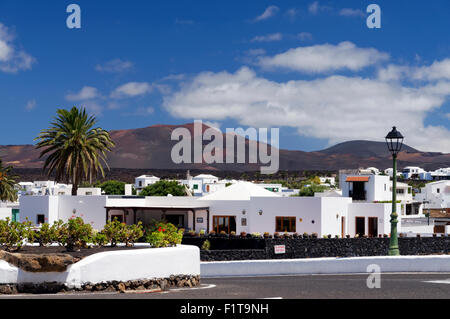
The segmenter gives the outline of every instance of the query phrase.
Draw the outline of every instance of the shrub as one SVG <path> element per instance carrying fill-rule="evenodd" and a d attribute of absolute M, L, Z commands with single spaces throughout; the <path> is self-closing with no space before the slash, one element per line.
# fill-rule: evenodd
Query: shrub
<path fill-rule="evenodd" d="M 269 238 L 270 237 L 270 233 L 268 232 L 264 232 L 263 236 L 265 237 L 263 238 Z"/>
<path fill-rule="evenodd" d="M 156 248 L 174 246 L 181 244 L 183 236 L 183 231 L 177 229 L 177 227 L 170 223 L 162 222 L 157 222 L 150 228 L 147 236 L 146 237 L 146 241 Z"/>
<path fill-rule="evenodd" d="M 246 238 L 247 234 L 246 232 L 241 232 L 240 235 L 242 238 Z"/>
<path fill-rule="evenodd" d="M 22 248 L 26 240 L 30 241 L 34 241 L 34 232 L 31 230 L 32 224 L 30 221 L 20 222 L 11 221 L 9 217 L 4 220 L 0 220 L 0 245 L 4 245 L 7 250 L 14 250 L 18 251 Z"/>
<path fill-rule="evenodd" d="M 210 249 L 210 247 L 211 245 L 209 240 L 205 240 L 203 243 L 203 244 L 201 248 L 203 250 L 209 251 Z"/>
<path fill-rule="evenodd" d="M 260 238 L 261 236 L 262 235 L 258 232 L 254 232 L 251 234 L 252 238 Z"/>
<path fill-rule="evenodd" d="M 57 241 L 58 240 L 57 233 L 57 227 L 54 223 L 51 227 L 49 223 L 43 223 L 40 228 L 34 232 L 35 238 L 41 247 L 44 246 L 48 246 Z"/>
<path fill-rule="evenodd" d="M 113 248 L 119 243 L 123 243 L 127 246 L 136 242 L 141 238 L 144 234 L 142 223 L 139 220 L 138 224 L 128 225 L 119 221 L 115 217 L 113 221 L 108 221 L 101 233 L 105 234 L 108 244 L 109 242 Z"/>
<path fill-rule="evenodd" d="M 280 234 L 277 232 L 274 233 L 274 238 L 280 238 Z"/>
<path fill-rule="evenodd" d="M 87 243 L 92 242 L 93 230 L 91 224 L 86 224 L 81 217 L 76 217 L 74 218 L 70 218 L 66 224 L 62 224 L 59 230 L 60 237 L 59 239 L 61 243 L 65 246 L 68 251 L 73 251 L 73 250 L 87 247 Z"/>
<path fill-rule="evenodd" d="M 94 245 L 99 246 L 106 246 L 109 242 L 107 236 L 102 232 L 94 232 L 93 239 L 92 238 Z"/>
<path fill-rule="evenodd" d="M 206 235 L 206 231 L 203 229 L 201 229 L 199 233 L 200 236 L 205 236 Z"/>

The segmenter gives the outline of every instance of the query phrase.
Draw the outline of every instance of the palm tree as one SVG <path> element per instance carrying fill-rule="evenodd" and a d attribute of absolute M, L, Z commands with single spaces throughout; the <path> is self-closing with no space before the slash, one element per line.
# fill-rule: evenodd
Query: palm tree
<path fill-rule="evenodd" d="M 2 161 L 0 158 L 0 201 L 3 201 L 16 202 L 18 198 L 17 192 L 15 188 L 16 183 L 15 179 L 18 177 L 10 174 L 12 168 L 11 166 L 3 167 Z"/>
<path fill-rule="evenodd" d="M 106 153 L 111 151 L 115 145 L 108 132 L 100 128 L 94 128 L 97 122 L 94 116 L 89 116 L 84 108 L 79 109 L 74 106 L 71 110 L 57 109 L 57 116 L 51 124 L 50 128 L 43 130 L 35 140 L 39 140 L 36 146 L 37 149 L 44 148 L 39 157 L 48 156 L 44 165 L 44 170 L 48 170 L 48 176 L 55 172 L 55 178 L 58 183 L 62 181 L 73 184 L 72 193 L 73 197 L 77 195 L 78 186 L 87 179 L 91 184 L 93 179 L 100 172 L 104 178 L 104 170 L 103 165 L 109 168 L 106 159 Z"/>

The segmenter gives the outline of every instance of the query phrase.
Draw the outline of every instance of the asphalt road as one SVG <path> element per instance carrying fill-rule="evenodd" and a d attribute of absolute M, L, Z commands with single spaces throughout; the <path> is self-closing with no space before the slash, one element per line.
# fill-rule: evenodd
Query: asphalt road
<path fill-rule="evenodd" d="M 392 299 L 396 298 L 415 299 L 450 299 L 450 273 L 432 274 L 417 273 L 413 274 L 381 274 L 381 288 L 368 289 L 367 284 L 368 275 L 317 275 L 295 276 L 259 277 L 219 278 L 202 279 L 202 287 L 190 289 L 172 289 L 168 291 L 149 293 L 71 293 L 52 295 L 30 295 L 0 296 L 0 299 L 38 299 L 42 298 L 61 299 L 188 299 L 259 299 L 263 298 L 284 299 L 292 299 L 329 298 L 338 299 L 343 298 Z"/>

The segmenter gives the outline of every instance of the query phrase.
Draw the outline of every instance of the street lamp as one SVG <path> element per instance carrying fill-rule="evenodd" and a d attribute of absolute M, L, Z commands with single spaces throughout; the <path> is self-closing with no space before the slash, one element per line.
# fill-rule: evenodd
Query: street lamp
<path fill-rule="evenodd" d="M 396 211 L 397 206 L 396 199 L 396 193 L 397 171 L 397 155 L 400 151 L 402 147 L 404 138 L 400 132 L 396 130 L 396 127 L 394 126 L 391 132 L 389 132 L 385 139 L 389 150 L 391 152 L 393 159 L 393 173 L 392 196 L 392 202 L 391 227 L 391 234 L 389 248 L 389 255 L 394 256 L 400 255 L 398 244 L 397 226 L 398 220 L 398 215 Z"/>

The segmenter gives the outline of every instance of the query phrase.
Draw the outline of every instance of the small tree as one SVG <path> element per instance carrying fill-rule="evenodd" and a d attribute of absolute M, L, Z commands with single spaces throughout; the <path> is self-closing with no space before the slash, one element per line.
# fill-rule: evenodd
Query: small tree
<path fill-rule="evenodd" d="M 125 182 L 123 182 L 115 180 L 111 180 L 105 182 L 98 185 L 106 195 L 124 195 L 125 193 Z"/>
<path fill-rule="evenodd" d="M 165 196 L 169 195 L 178 196 L 187 196 L 184 186 L 175 181 L 167 181 L 163 180 L 155 183 L 146 187 L 141 191 L 140 196 Z"/>

